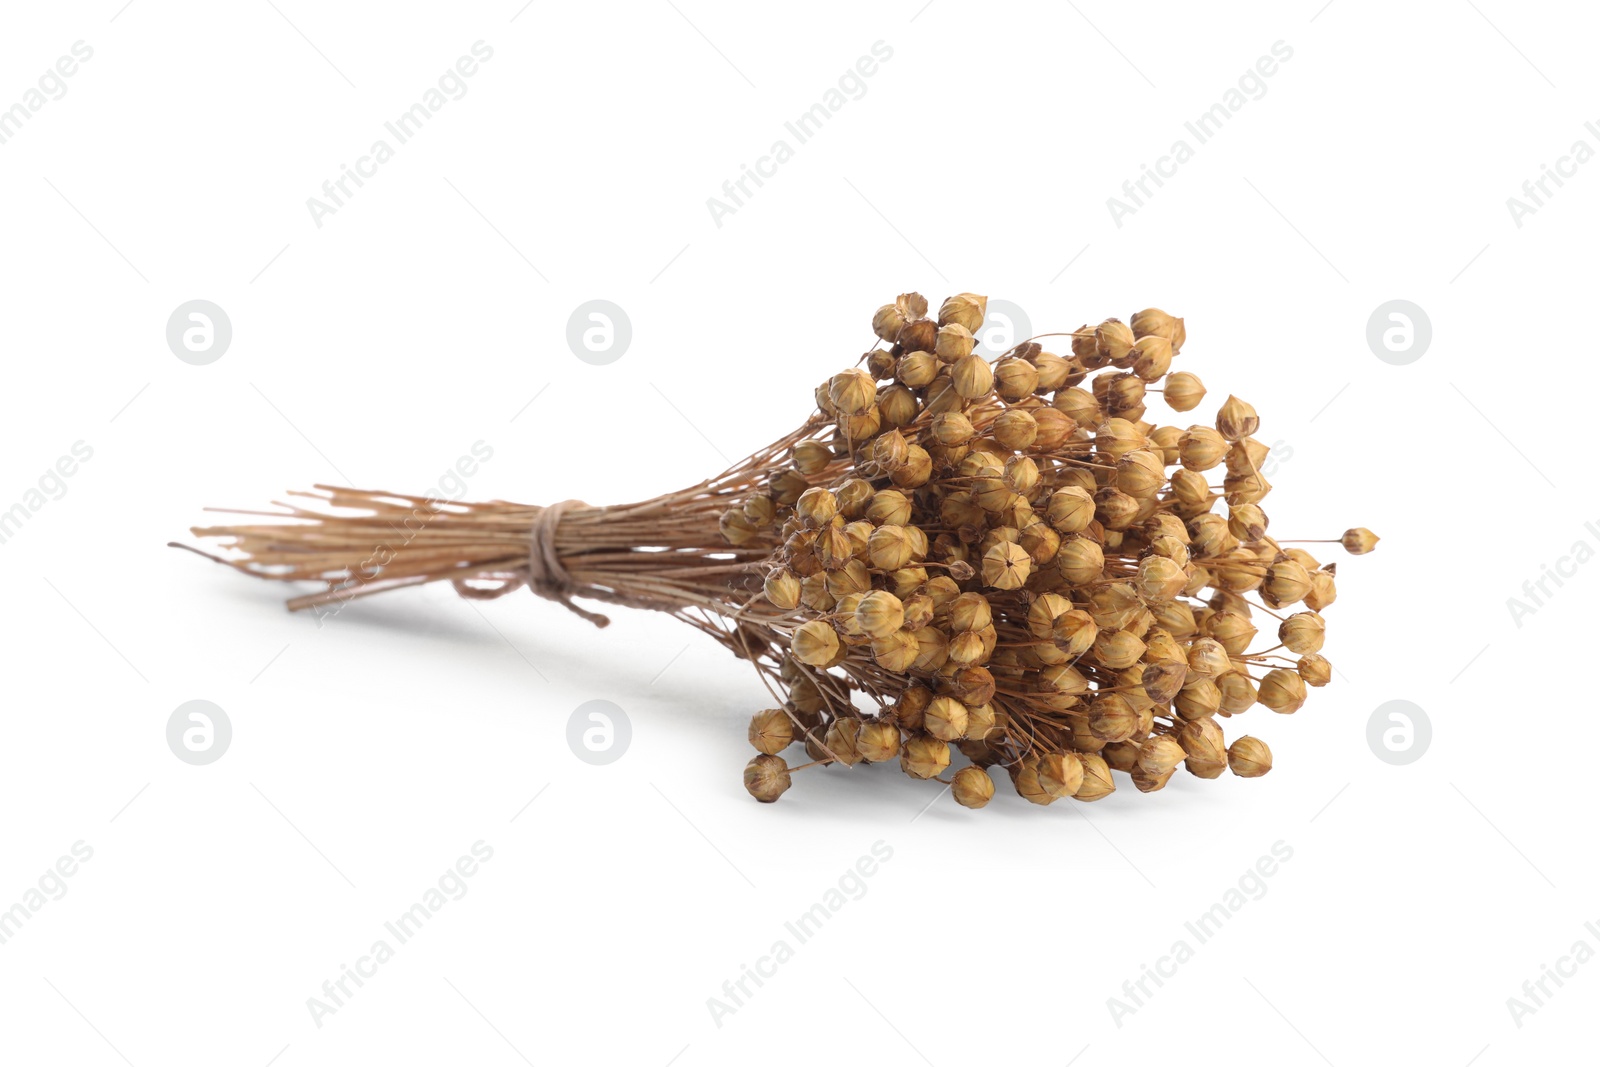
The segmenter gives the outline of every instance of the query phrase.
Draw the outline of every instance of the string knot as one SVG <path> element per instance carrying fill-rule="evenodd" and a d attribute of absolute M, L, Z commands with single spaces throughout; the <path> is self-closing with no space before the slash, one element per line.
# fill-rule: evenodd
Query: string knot
<path fill-rule="evenodd" d="M 585 506 L 581 500 L 567 500 L 542 508 L 536 516 L 530 534 L 527 584 L 536 595 L 556 602 L 600 628 L 608 626 L 610 621 L 607 616 L 584 609 L 573 602 L 572 597 L 580 588 L 563 564 L 554 538 L 562 515 L 569 506 Z"/>

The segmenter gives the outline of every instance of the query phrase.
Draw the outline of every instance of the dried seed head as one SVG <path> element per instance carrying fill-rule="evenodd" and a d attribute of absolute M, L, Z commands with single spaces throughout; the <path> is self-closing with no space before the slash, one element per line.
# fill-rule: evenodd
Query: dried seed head
<path fill-rule="evenodd" d="M 1090 730 L 1097 738 L 1108 743 L 1126 740 L 1132 736 L 1138 724 L 1138 714 L 1124 697 L 1117 693 L 1108 693 L 1097 698 L 1091 706 L 1091 713 L 1088 720 Z"/>
<path fill-rule="evenodd" d="M 794 741 L 794 725 L 787 712 L 781 709 L 766 709 L 752 717 L 748 732 L 749 741 L 758 752 L 768 755 L 777 755 Z"/>
<path fill-rule="evenodd" d="M 1313 611 L 1308 611 L 1289 616 L 1280 626 L 1278 633 L 1280 641 L 1292 652 L 1302 655 L 1318 652 L 1322 648 L 1325 638 L 1325 622 L 1320 614 Z"/>
<path fill-rule="evenodd" d="M 1103 321 L 1094 331 L 1097 355 L 1101 365 L 1108 363 L 1119 364 L 1127 358 L 1136 340 L 1133 330 L 1126 324 L 1113 318 Z"/>
<path fill-rule="evenodd" d="M 971 354 L 957 361 L 951 368 L 951 383 L 957 394 L 967 400 L 977 400 L 989 394 L 992 390 L 994 378 L 992 367 L 980 355 Z"/>
<path fill-rule="evenodd" d="M 953 322 L 942 326 L 938 330 L 935 342 L 934 353 L 938 361 L 947 364 L 952 364 L 972 353 L 975 345 L 974 335 L 963 325 Z"/>
<path fill-rule="evenodd" d="M 1199 638 L 1191 644 L 1188 657 L 1190 675 L 1205 678 L 1213 678 L 1232 668 L 1232 664 L 1225 647 L 1213 638 Z"/>
<path fill-rule="evenodd" d="M 830 379 L 828 397 L 836 411 L 844 415 L 862 415 L 875 404 L 877 390 L 876 383 L 868 372 L 856 367 L 836 374 Z"/>
<path fill-rule="evenodd" d="M 904 618 L 903 603 L 892 593 L 881 590 L 875 590 L 862 596 L 855 608 L 854 621 L 866 635 L 873 638 L 883 638 L 899 630 Z"/>
<path fill-rule="evenodd" d="M 982 703 L 968 706 L 967 728 L 964 734 L 965 739 L 979 741 L 987 739 L 997 730 L 997 711 L 991 703 Z"/>
<path fill-rule="evenodd" d="M 1267 745 L 1258 739 L 1247 735 L 1236 739 L 1228 750 L 1228 764 L 1233 773 L 1241 777 L 1252 778 L 1266 774 L 1272 768 L 1272 755 Z"/>
<path fill-rule="evenodd" d="M 1246 616 L 1230 611 L 1219 611 L 1209 616 L 1202 627 L 1204 634 L 1218 641 L 1230 656 L 1243 655 L 1258 631 Z"/>
<path fill-rule="evenodd" d="M 1146 438 L 1134 423 L 1122 418 L 1112 417 L 1101 423 L 1097 428 L 1095 434 L 1095 446 L 1097 450 L 1115 459 L 1136 448 L 1144 447 L 1147 443 Z"/>
<path fill-rule="evenodd" d="M 1084 777 L 1084 765 L 1076 752 L 1054 752 L 1040 755 L 1037 759 L 1036 774 L 1039 786 L 1054 799 L 1065 799 L 1074 796 L 1083 785 Z"/>
<path fill-rule="evenodd" d="M 905 526 L 910 522 L 912 511 L 911 501 L 902 493 L 895 489 L 883 489 L 875 493 L 865 511 L 865 518 L 877 525 Z"/>
<path fill-rule="evenodd" d="M 1169 734 L 1159 734 L 1146 739 L 1139 747 L 1137 757 L 1138 767 L 1151 775 L 1164 775 L 1176 768 L 1178 764 L 1184 761 L 1186 753 L 1178 739 Z"/>
<path fill-rule="evenodd" d="M 911 562 L 913 555 L 912 539 L 904 526 L 884 525 L 874 529 L 868 541 L 868 558 L 874 568 L 884 571 L 893 571 L 905 567 Z"/>
<path fill-rule="evenodd" d="M 846 766 L 853 766 L 860 762 L 862 757 L 857 744 L 861 723 L 859 719 L 846 717 L 836 719 L 831 723 L 824 736 L 825 755 Z"/>
<path fill-rule="evenodd" d="M 1255 704 L 1258 698 L 1258 692 L 1253 680 L 1242 670 L 1230 670 L 1217 677 L 1215 681 L 1221 698 L 1220 713 L 1226 715 L 1240 714 Z"/>
<path fill-rule="evenodd" d="M 983 808 L 992 798 L 995 790 L 993 779 L 984 768 L 976 766 L 968 766 L 957 772 L 952 778 L 952 796 L 961 806 L 973 809 Z"/>
<path fill-rule="evenodd" d="M 1325 686 L 1331 679 L 1331 664 L 1326 658 L 1316 653 L 1310 653 L 1300 658 L 1297 665 L 1297 671 L 1301 678 L 1309 685 L 1316 687 Z"/>
<path fill-rule="evenodd" d="M 745 501 L 742 507 L 746 519 L 753 525 L 759 528 L 763 528 L 773 524 L 776 517 L 776 506 L 772 498 L 762 495 L 753 495 Z"/>
<path fill-rule="evenodd" d="M 825 666 L 831 663 L 840 651 L 840 642 L 837 634 L 828 622 L 819 619 L 805 623 L 796 629 L 791 639 L 791 652 L 800 662 L 813 666 Z"/>
<path fill-rule="evenodd" d="M 745 515 L 742 509 L 731 508 L 724 513 L 719 521 L 719 531 L 729 544 L 737 546 L 747 544 L 755 540 L 760 532 Z"/>
<path fill-rule="evenodd" d="M 1140 337 L 1132 349 L 1133 360 L 1131 366 L 1134 373 L 1145 382 L 1154 382 L 1166 375 L 1171 365 L 1174 352 L 1171 342 L 1167 338 L 1151 334 Z"/>
<path fill-rule="evenodd" d="M 1134 313 L 1129 322 L 1135 337 L 1160 336 L 1170 341 L 1175 352 L 1180 349 L 1186 338 L 1183 319 L 1172 316 L 1159 309 L 1150 308 Z"/>
<path fill-rule="evenodd" d="M 1307 695 L 1305 681 L 1297 672 L 1283 668 L 1278 668 L 1268 672 L 1263 678 L 1259 686 L 1258 702 L 1281 714 L 1290 714 L 1298 710 L 1304 703 Z"/>
<path fill-rule="evenodd" d="M 1102 757 L 1095 753 L 1079 752 L 1078 757 L 1083 769 L 1083 779 L 1078 789 L 1073 795 L 1075 799 L 1088 802 L 1096 801 L 1112 793 L 1115 788 L 1110 768 Z"/>
<path fill-rule="evenodd" d="M 942 773 L 949 766 L 950 752 L 948 743 L 930 735 L 923 734 L 915 736 L 906 741 L 901 752 L 900 763 L 902 770 L 910 776 L 923 779 L 933 778 Z"/>
<path fill-rule="evenodd" d="M 896 341 L 906 321 L 905 316 L 896 304 L 886 304 L 879 308 L 873 316 L 872 327 L 875 334 L 880 340 L 891 344 Z"/>
<path fill-rule="evenodd" d="M 1214 719 L 1208 717 L 1185 723 L 1177 736 L 1186 756 L 1185 763 L 1186 769 L 1195 776 L 1210 779 L 1218 777 L 1228 766 L 1224 735 L 1221 728 Z"/>
<path fill-rule="evenodd" d="M 857 750 L 862 759 L 870 763 L 880 763 L 887 762 L 897 756 L 900 750 L 900 733 L 898 727 L 892 722 L 885 720 L 878 720 L 862 724 L 857 735 L 856 742 Z"/>
<path fill-rule="evenodd" d="M 1127 631 L 1100 631 L 1094 645 L 1095 657 L 1103 666 L 1115 670 L 1122 670 L 1138 662 L 1147 647 L 1139 637 Z"/>
<path fill-rule="evenodd" d="M 917 319 L 906 322 L 897 338 L 897 343 L 903 351 L 932 351 L 935 345 L 937 336 L 937 325 L 931 319 Z"/>
<path fill-rule="evenodd" d="M 775 755 L 763 754 L 755 757 L 747 764 L 744 773 L 745 788 L 756 799 L 764 803 L 772 803 L 789 788 L 791 781 L 788 765 L 783 759 Z"/>
<path fill-rule="evenodd" d="M 989 600 L 979 593 L 967 592 L 959 595 L 949 604 L 948 621 L 950 629 L 957 633 L 967 632 L 981 629 L 992 624 L 992 616 Z"/>
<path fill-rule="evenodd" d="M 807 528 L 816 529 L 830 524 L 838 512 L 838 500 L 831 491 L 820 487 L 812 487 L 802 493 L 795 506 L 796 514 Z"/>
<path fill-rule="evenodd" d="M 1311 588 L 1304 598 L 1305 605 L 1314 611 L 1321 612 L 1337 599 L 1337 591 L 1333 574 L 1326 569 L 1315 572 L 1311 577 Z"/>
<path fill-rule="evenodd" d="M 1230 441 L 1236 441 L 1253 435 L 1259 429 L 1259 418 L 1254 407 L 1231 394 L 1218 413 L 1216 423 L 1218 431 Z"/>
<path fill-rule="evenodd" d="M 1268 567 L 1261 588 L 1262 597 L 1270 608 L 1279 608 L 1302 600 L 1311 589 L 1311 578 L 1302 565 L 1292 560 L 1286 559 Z"/>
<path fill-rule="evenodd" d="M 1372 551 L 1380 539 L 1367 528 L 1352 528 L 1344 533 L 1341 538 L 1341 543 L 1348 553 L 1359 555 L 1368 553 Z"/>
<path fill-rule="evenodd" d="M 991 431 L 995 440 L 1001 447 L 1009 450 L 1022 451 L 1034 445 L 1038 435 L 1038 423 L 1029 411 L 1017 408 L 1007 410 L 997 417 L 991 427 Z"/>
<path fill-rule="evenodd" d="M 764 581 L 764 594 L 769 603 L 780 610 L 789 612 L 798 606 L 801 592 L 801 582 L 789 569 L 779 569 L 768 575 Z"/>
<path fill-rule="evenodd" d="M 924 712 L 933 698 L 933 693 L 928 689 L 919 685 L 913 685 L 903 691 L 892 708 L 895 721 L 901 729 L 910 732 L 922 730 Z"/>
<path fill-rule="evenodd" d="M 1222 462 L 1228 450 L 1228 443 L 1221 433 L 1209 427 L 1197 425 L 1190 427 L 1181 437 L 1178 444 L 1180 461 L 1186 470 L 1200 472 L 1212 469 Z"/>
<path fill-rule="evenodd" d="M 924 729 L 935 737 L 945 741 L 953 741 L 965 736 L 968 725 L 968 710 L 965 704 L 955 698 L 946 696 L 938 696 L 933 699 L 924 714 Z"/>
<path fill-rule="evenodd" d="M 968 293 L 955 295 L 945 299 L 939 310 L 938 321 L 940 325 L 958 324 L 974 335 L 981 329 L 986 315 L 986 306 L 987 298 Z"/>
<path fill-rule="evenodd" d="M 1199 405 L 1204 398 L 1206 391 L 1202 382 L 1194 373 L 1184 371 L 1169 375 L 1163 387 L 1163 396 L 1168 405 L 1176 411 L 1185 412 L 1192 410 Z"/>
<path fill-rule="evenodd" d="M 1008 542 L 1001 542 L 984 553 L 982 569 L 984 583 L 989 587 L 1004 590 L 1014 590 L 1022 587 L 1031 571 L 1031 560 L 1027 552 L 1019 545 Z"/>
<path fill-rule="evenodd" d="M 1188 582 L 1188 576 L 1181 565 L 1169 558 L 1153 554 L 1140 561 L 1133 584 L 1140 596 L 1146 603 L 1154 605 L 1172 600 L 1181 592 Z"/>
<path fill-rule="evenodd" d="M 1013 357 L 1001 360 L 994 369 L 994 387 L 996 392 L 1002 399 L 1014 403 L 1020 401 L 1033 394 L 1038 385 L 1039 375 L 1037 368 L 1025 360 Z"/>
<path fill-rule="evenodd" d="M 1046 519 L 1056 530 L 1064 534 L 1081 532 L 1093 521 L 1095 509 L 1093 497 L 1084 489 L 1074 485 L 1054 491 L 1051 496 L 1045 510 Z"/>

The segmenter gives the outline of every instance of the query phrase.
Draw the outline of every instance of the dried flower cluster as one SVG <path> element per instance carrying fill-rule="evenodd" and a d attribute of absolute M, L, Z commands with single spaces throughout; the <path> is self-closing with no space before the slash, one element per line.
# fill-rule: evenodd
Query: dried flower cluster
<path fill-rule="evenodd" d="M 1335 598 L 1335 567 L 1269 536 L 1258 415 L 1249 403 L 1230 395 L 1209 423 L 1155 426 L 1145 415 L 1154 394 L 1177 413 L 1197 409 L 1206 391 L 1193 372 L 1169 372 L 1186 340 L 1183 320 L 1153 308 L 1066 334 L 1061 355 L 1030 339 L 991 363 L 975 350 L 987 299 L 967 293 L 948 298 L 931 318 L 925 298 L 907 293 L 872 316 L 879 345 L 816 389 L 817 413 L 799 429 L 719 476 L 683 491 L 624 507 L 439 504 L 388 493 L 327 489 L 320 499 L 359 517 L 288 508 L 292 523 L 195 529 L 243 553 L 220 561 L 260 577 L 322 580 L 327 590 L 290 603 L 313 608 L 403 584 L 448 579 L 466 596 L 495 596 L 523 585 L 570 605 L 573 596 L 668 611 L 702 628 L 758 667 L 776 701 L 751 719 L 745 786 L 759 801 L 775 801 L 804 767 L 896 762 L 907 775 L 947 783 L 960 805 L 983 808 L 994 794 L 996 766 L 1027 801 L 1098 800 L 1114 790 L 1117 770 L 1145 793 L 1163 788 L 1180 765 L 1199 778 L 1264 775 L 1273 763 L 1266 743 L 1247 735 L 1229 742 L 1220 723 L 1257 705 L 1289 715 L 1330 678 L 1322 612 Z M 1370 552 L 1378 538 L 1354 528 L 1339 540 L 1351 554 Z M 792 766 L 784 753 L 798 744 L 807 756 Z M 968 764 L 949 773 L 957 750 Z"/>

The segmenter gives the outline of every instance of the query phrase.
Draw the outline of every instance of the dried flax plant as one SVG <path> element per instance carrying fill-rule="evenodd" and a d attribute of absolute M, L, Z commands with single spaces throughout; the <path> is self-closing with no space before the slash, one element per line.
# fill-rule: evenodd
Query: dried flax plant
<path fill-rule="evenodd" d="M 777 705 L 752 717 L 745 788 L 761 802 L 777 800 L 802 768 L 897 761 L 905 774 L 948 784 L 960 805 L 982 808 L 995 792 L 990 768 L 1004 768 L 1018 794 L 1036 804 L 1106 797 L 1122 772 L 1144 793 L 1161 789 L 1181 765 L 1200 778 L 1264 775 L 1273 765 L 1267 744 L 1249 735 L 1227 742 L 1221 722 L 1258 705 L 1289 715 L 1330 678 L 1322 613 L 1335 599 L 1335 566 L 1269 535 L 1257 412 L 1231 395 L 1210 424 L 1156 426 L 1144 417 L 1155 394 L 1177 413 L 1196 409 L 1206 392 L 1194 373 L 1168 371 L 1186 341 L 1184 321 L 1153 308 L 1064 334 L 1064 355 L 1027 340 L 991 363 L 975 351 L 987 298 L 953 295 L 931 319 L 923 297 L 907 293 L 872 316 L 879 345 L 815 390 L 816 412 L 800 427 L 717 476 L 681 491 L 629 505 L 452 503 L 394 493 L 320 486 L 256 524 L 196 527 L 195 536 L 222 542 L 215 560 L 257 577 L 323 585 L 288 606 L 322 610 L 386 590 L 445 579 L 464 597 L 493 598 L 525 586 L 602 627 L 610 621 L 576 599 L 665 611 L 699 628 L 754 665 Z M 1353 555 L 1371 551 L 1378 538 L 1357 527 L 1338 540 Z M 792 766 L 782 754 L 798 743 L 806 758 Z M 952 744 L 969 763 L 951 774 Z M 1272 635 L 1257 640 L 1262 615 Z"/>

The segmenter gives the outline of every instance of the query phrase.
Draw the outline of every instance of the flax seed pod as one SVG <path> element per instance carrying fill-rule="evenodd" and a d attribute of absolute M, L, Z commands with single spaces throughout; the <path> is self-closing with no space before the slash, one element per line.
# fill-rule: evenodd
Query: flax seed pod
<path fill-rule="evenodd" d="M 835 410 L 843 415 L 858 416 L 870 410 L 875 402 L 877 391 L 876 383 L 870 374 L 857 367 L 835 374 L 829 383 L 828 397 Z"/>
<path fill-rule="evenodd" d="M 1259 695 L 1256 686 L 1247 673 L 1240 670 L 1230 670 L 1214 679 L 1221 698 L 1218 713 L 1227 716 L 1243 713 L 1256 703 Z"/>
<path fill-rule="evenodd" d="M 1121 365 L 1128 358 L 1136 339 L 1132 329 L 1126 324 L 1114 318 L 1105 320 L 1094 331 L 1097 355 L 1102 365 L 1109 364 Z"/>
<path fill-rule="evenodd" d="M 1303 705 L 1306 698 L 1306 683 L 1298 673 L 1284 668 L 1278 668 L 1268 672 L 1263 678 L 1259 686 L 1258 700 L 1261 704 L 1280 714 L 1290 714 L 1296 711 Z"/>
<path fill-rule="evenodd" d="M 1177 767 L 1186 757 L 1186 753 L 1178 739 L 1169 734 L 1158 734 L 1147 739 L 1138 748 L 1138 766 L 1147 773 L 1156 776 L 1167 774 Z"/>
<path fill-rule="evenodd" d="M 1078 789 L 1073 795 L 1076 800 L 1092 802 L 1111 794 L 1115 788 L 1108 765 L 1104 759 L 1096 753 L 1080 752 L 1078 756 L 1083 769 L 1083 779 Z"/>
<path fill-rule="evenodd" d="M 960 701 L 950 696 L 938 696 L 931 701 L 924 714 L 924 729 L 935 737 L 943 741 L 953 741 L 965 737 L 968 725 L 968 708 Z"/>
<path fill-rule="evenodd" d="M 918 318 L 907 321 L 901 330 L 896 343 L 905 351 L 933 351 L 937 335 L 937 325 L 932 319 Z"/>
<path fill-rule="evenodd" d="M 1365 554 L 1372 551 L 1380 539 L 1369 530 L 1364 528 L 1352 528 L 1344 533 L 1341 538 L 1341 543 L 1348 553 L 1358 555 Z"/>
<path fill-rule="evenodd" d="M 910 776 L 922 779 L 934 778 L 949 766 L 950 752 L 948 743 L 926 734 L 914 736 L 904 743 L 900 757 L 900 764 L 903 771 Z"/>
<path fill-rule="evenodd" d="M 981 703 L 968 706 L 967 726 L 963 736 L 966 740 L 982 741 L 987 739 L 997 730 L 997 712 L 991 703 Z"/>
<path fill-rule="evenodd" d="M 900 751 L 900 731 L 894 723 L 884 720 L 863 723 L 859 729 L 856 740 L 857 750 L 862 759 L 870 763 L 885 763 L 897 757 Z"/>
<path fill-rule="evenodd" d="M 790 611 L 798 607 L 801 589 L 800 582 L 793 573 L 786 569 L 779 569 L 766 577 L 762 586 L 766 600 L 781 611 Z"/>
<path fill-rule="evenodd" d="M 896 378 L 902 384 L 912 389 L 923 389 L 936 379 L 940 364 L 935 354 L 926 352 L 908 352 L 901 356 L 896 365 Z"/>
<path fill-rule="evenodd" d="M 1212 469 L 1222 462 L 1229 446 L 1223 435 L 1210 427 L 1196 425 L 1189 428 L 1180 438 L 1179 445 L 1180 462 L 1186 470 L 1201 472 Z"/>
<path fill-rule="evenodd" d="M 1216 779 L 1228 766 L 1228 757 L 1223 731 L 1214 719 L 1208 717 L 1185 723 L 1177 737 L 1185 755 L 1185 767 L 1192 774 L 1199 778 Z"/>
<path fill-rule="evenodd" d="M 758 752 L 768 755 L 777 755 L 794 741 L 794 725 L 787 712 L 780 709 L 769 709 L 757 713 L 751 720 L 748 732 L 749 741 Z"/>
<path fill-rule="evenodd" d="M 1228 764 L 1233 773 L 1241 777 L 1252 778 L 1266 774 L 1272 768 L 1272 755 L 1267 745 L 1258 739 L 1250 736 L 1243 736 L 1234 741 L 1228 750 Z"/>
<path fill-rule="evenodd" d="M 1310 589 L 1304 598 L 1304 602 L 1307 607 L 1319 613 L 1332 604 L 1337 599 L 1337 590 L 1333 574 L 1325 569 L 1316 572 L 1312 575 Z"/>
<path fill-rule="evenodd" d="M 1267 568 L 1261 590 L 1263 599 L 1271 608 L 1280 608 L 1302 600 L 1311 589 L 1311 578 L 1303 566 L 1292 560 L 1284 560 Z"/>
<path fill-rule="evenodd" d="M 838 718 L 831 723 L 824 736 L 823 743 L 826 754 L 844 766 L 853 766 L 859 763 L 862 758 L 858 748 L 858 739 L 861 722 L 854 718 Z"/>
<path fill-rule="evenodd" d="M 831 625 L 823 620 L 812 620 L 797 628 L 790 642 L 791 653 L 801 662 L 813 666 L 823 666 L 831 662 L 841 649 L 838 636 Z"/>
<path fill-rule="evenodd" d="M 1139 378 L 1147 382 L 1154 382 L 1166 375 L 1171 365 L 1173 356 L 1173 347 L 1168 339 L 1155 335 L 1148 335 L 1138 339 L 1134 345 L 1132 369 Z"/>
<path fill-rule="evenodd" d="M 1175 411 L 1186 412 L 1194 409 L 1203 401 L 1206 391 L 1202 382 L 1197 376 L 1189 372 L 1178 372 L 1169 375 L 1163 387 L 1163 396 L 1168 405 Z"/>
<path fill-rule="evenodd" d="M 1297 672 L 1307 685 L 1319 688 L 1328 684 L 1331 679 L 1332 668 L 1330 662 L 1320 654 L 1312 653 L 1301 657 L 1297 664 Z"/>
<path fill-rule="evenodd" d="M 875 334 L 880 340 L 891 344 L 896 341 L 906 322 L 905 316 L 897 304 L 886 304 L 879 308 L 872 318 L 872 327 Z"/>
<path fill-rule="evenodd" d="M 754 758 L 746 766 L 743 777 L 745 788 L 756 799 L 764 803 L 775 802 L 791 785 L 789 769 L 785 761 L 778 756 L 763 754 Z"/>
<path fill-rule="evenodd" d="M 1283 621 L 1279 628 L 1279 640 L 1292 652 L 1302 655 L 1319 652 L 1325 640 L 1325 624 L 1320 614 L 1312 611 L 1293 614 Z"/>
<path fill-rule="evenodd" d="M 982 357 L 976 354 L 971 354 L 962 358 L 952 365 L 951 374 L 952 385 L 958 395 L 967 400 L 976 400 L 989 394 L 993 388 L 994 376 L 992 368 Z"/>
<path fill-rule="evenodd" d="M 875 528 L 868 540 L 868 558 L 873 568 L 883 571 L 893 571 L 909 565 L 913 557 L 912 539 L 904 526 L 884 525 Z"/>
<path fill-rule="evenodd" d="M 953 777 L 951 790 L 953 797 L 960 806 L 972 809 L 978 809 L 987 805 L 994 795 L 995 789 L 993 779 L 983 767 L 970 766 L 960 769 Z"/>
<path fill-rule="evenodd" d="M 974 336 L 981 328 L 985 319 L 986 298 L 976 296 L 972 294 L 961 294 L 947 298 L 942 304 L 938 314 L 939 325 L 958 324 Z"/>
<path fill-rule="evenodd" d="M 1087 528 L 1094 518 L 1095 506 L 1093 498 L 1085 489 L 1075 486 L 1055 490 L 1051 495 L 1045 511 L 1046 520 L 1061 534 L 1076 534 Z"/>
<path fill-rule="evenodd" d="M 1229 611 L 1220 611 L 1211 615 L 1203 628 L 1205 635 L 1218 641 L 1230 656 L 1243 655 L 1258 631 L 1256 627 L 1245 616 Z"/>
<path fill-rule="evenodd" d="M 1008 450 L 1023 451 L 1033 446 L 1038 436 L 1038 423 L 1029 411 L 1019 408 L 1013 408 L 1007 410 L 997 417 L 991 429 L 996 442 Z"/>
<path fill-rule="evenodd" d="M 1221 435 L 1231 441 L 1236 441 L 1253 435 L 1259 427 L 1259 418 L 1254 407 L 1231 394 L 1219 410 L 1216 422 L 1217 429 Z"/>
<path fill-rule="evenodd" d="M 994 388 L 997 395 L 1009 402 L 1015 403 L 1032 395 L 1038 385 L 1039 375 L 1037 368 L 1025 360 L 1013 357 L 999 361 L 994 370 Z"/>
<path fill-rule="evenodd" d="M 1103 550 L 1099 544 L 1084 537 L 1077 537 L 1063 544 L 1057 555 L 1057 569 L 1066 580 L 1074 585 L 1086 585 L 1099 579 L 1104 569 L 1105 561 Z"/>

